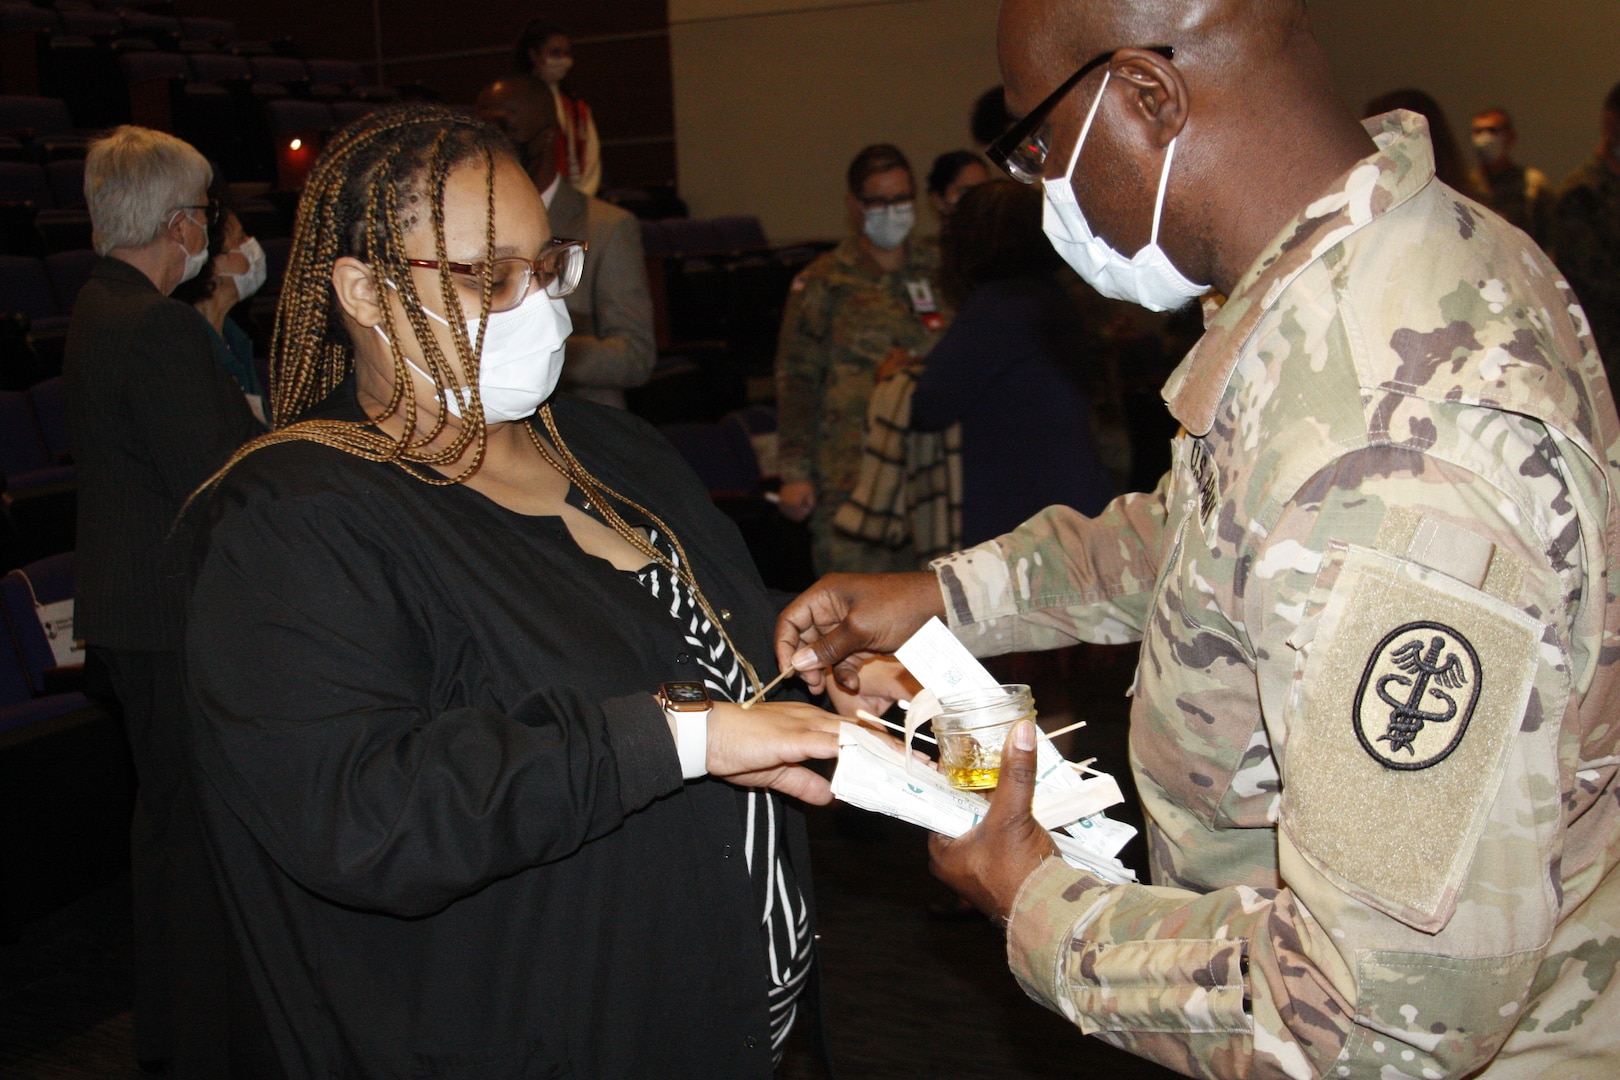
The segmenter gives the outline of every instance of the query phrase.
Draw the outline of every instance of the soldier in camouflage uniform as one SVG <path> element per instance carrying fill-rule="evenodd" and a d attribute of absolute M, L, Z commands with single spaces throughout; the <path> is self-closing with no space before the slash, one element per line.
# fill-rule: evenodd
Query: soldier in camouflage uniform
<path fill-rule="evenodd" d="M 935 613 L 979 656 L 1084 642 L 1142 642 L 1132 712 L 1132 764 L 1148 821 L 1154 885 L 1112 886 L 1066 865 L 1028 813 L 1028 756 L 1011 749 L 991 817 L 958 841 L 933 840 L 936 872 L 1008 924 L 1009 963 L 1029 995 L 1101 1038 L 1190 1075 L 1213 1077 L 1611 1077 L 1620 1074 L 1620 784 L 1620 499 L 1614 485 L 1620 423 L 1579 302 L 1524 235 L 1437 183 L 1425 122 L 1402 111 L 1368 121 L 1369 153 L 1334 180 L 1293 200 L 1292 215 L 1233 282 L 1186 244 L 1175 254 L 1230 294 L 1164 392 L 1184 431 L 1158 491 L 1119 499 L 1094 521 L 1055 507 L 999 539 L 935 562 L 935 575 L 829 578 L 788 608 L 778 629 L 779 658 L 808 672 L 860 650 L 890 650 Z M 1237 57 L 1275 66 L 1246 83 L 1287 86 L 1301 117 L 1329 130 L 1337 116 L 1301 91 L 1323 72 L 1297 0 L 1118 3 L 1119 19 L 1066 24 L 1089 47 L 1174 40 L 1195 58 L 1201 31 L 1286 48 Z M 1140 115 L 1172 115 L 1200 101 L 1221 103 L 1220 74 L 1129 49 L 1112 55 Z M 1010 103 L 1029 105 L 1063 76 L 1031 85 L 1015 54 L 1036 0 L 1004 0 L 1001 42 Z M 1051 145 L 1073 146 L 1073 112 L 1053 115 Z M 1182 197 L 1204 209 L 1215 186 Z M 1221 152 L 1217 120 L 1200 133 Z"/>
<path fill-rule="evenodd" d="M 863 231 L 817 259 L 794 280 L 784 315 L 776 364 L 780 467 L 784 513 L 799 520 L 808 512 L 818 572 L 916 569 L 921 559 L 908 547 L 896 550 L 837 533 L 831 518 L 855 486 L 859 470 L 867 409 L 879 368 L 897 352 L 920 357 L 932 348 L 945 326 L 938 285 L 938 246 L 908 236 L 899 246 L 885 250 Z M 851 212 L 863 217 L 887 198 L 915 199 L 915 184 L 903 156 L 874 155 L 875 146 L 862 152 L 850 169 Z M 863 158 L 869 166 L 890 166 L 863 174 Z"/>
<path fill-rule="evenodd" d="M 1567 276 L 1591 321 L 1593 333 L 1612 380 L 1620 373 L 1620 84 L 1607 97 L 1602 114 L 1602 141 L 1595 155 L 1566 179 L 1553 214 L 1549 244 L 1553 258 Z"/>

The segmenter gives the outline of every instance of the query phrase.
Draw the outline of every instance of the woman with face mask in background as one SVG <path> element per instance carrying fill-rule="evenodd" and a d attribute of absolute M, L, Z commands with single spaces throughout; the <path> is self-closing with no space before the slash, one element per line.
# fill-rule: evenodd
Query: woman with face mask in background
<path fill-rule="evenodd" d="M 199 538 L 186 644 L 200 801 L 218 876 L 282 1070 L 287 1076 L 769 1077 L 790 1029 L 811 1008 L 814 925 L 804 822 L 780 795 L 830 802 L 828 782 L 794 763 L 837 755 L 838 717 L 776 696 L 746 711 L 737 703 L 760 690 L 775 610 L 735 529 L 665 439 L 634 415 L 572 397 L 553 397 L 571 324 L 563 301 L 583 269 L 582 242 L 553 236 L 540 196 L 500 132 L 443 108 L 405 105 L 359 120 L 329 141 L 304 190 L 273 342 L 272 432 L 247 445 L 191 502 Z"/>
<path fill-rule="evenodd" d="M 548 85 L 556 104 L 559 126 L 557 142 L 557 168 L 573 186 L 588 196 L 595 196 L 601 184 L 600 142 L 591 108 L 584 100 L 564 89 L 564 80 L 574 63 L 569 36 L 563 28 L 544 19 L 536 19 L 527 24 L 516 45 L 514 58 L 516 70 L 530 74 Z"/>
<path fill-rule="evenodd" d="M 266 396 L 256 365 L 252 338 L 231 315 L 234 308 L 250 299 L 264 285 L 267 275 L 267 256 L 256 238 L 248 236 L 235 212 L 227 207 L 222 209 L 215 224 L 209 228 L 208 261 L 199 274 L 178 286 L 171 296 L 193 305 L 205 318 L 211 329 L 215 354 L 241 389 L 260 424 L 267 424 Z"/>
<path fill-rule="evenodd" d="M 921 244 L 911 235 L 916 221 L 916 184 L 906 157 L 893 145 L 879 144 L 862 149 L 848 168 L 846 204 L 854 234 L 811 264 L 793 282 L 783 320 L 776 365 L 782 513 L 795 521 L 809 520 L 817 573 L 915 569 L 920 558 L 910 548 L 892 549 L 838 532 L 832 525 L 833 515 L 855 487 L 860 467 L 867 407 L 878 378 L 926 354 L 946 327 L 948 313 L 938 290 L 938 244 Z"/>

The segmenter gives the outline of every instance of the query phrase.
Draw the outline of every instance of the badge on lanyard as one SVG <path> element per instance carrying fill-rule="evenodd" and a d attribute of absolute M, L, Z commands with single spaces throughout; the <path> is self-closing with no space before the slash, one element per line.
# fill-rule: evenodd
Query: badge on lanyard
<path fill-rule="evenodd" d="M 928 330 L 935 331 L 942 329 L 944 321 L 928 282 L 924 280 L 910 280 L 905 283 L 913 310 Z"/>

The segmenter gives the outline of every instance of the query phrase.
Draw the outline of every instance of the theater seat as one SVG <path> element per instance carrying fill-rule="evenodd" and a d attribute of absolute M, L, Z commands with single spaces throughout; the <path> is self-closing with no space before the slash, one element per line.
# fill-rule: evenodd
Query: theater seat
<path fill-rule="evenodd" d="M 74 598 L 73 553 L 69 551 L 48 557 L 11 571 L 0 579 L 0 606 L 8 623 L 12 640 L 28 681 L 31 697 L 39 697 L 79 690 L 83 681 L 83 653 L 73 648 L 71 623 L 53 619 L 49 635 L 38 608 L 47 607 L 51 613 L 71 617 L 71 602 Z"/>

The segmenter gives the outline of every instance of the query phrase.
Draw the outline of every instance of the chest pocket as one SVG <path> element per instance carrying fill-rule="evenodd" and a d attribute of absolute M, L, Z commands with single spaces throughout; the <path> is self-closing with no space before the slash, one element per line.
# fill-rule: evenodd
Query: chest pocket
<path fill-rule="evenodd" d="M 1209 487 L 1192 466 L 1192 441 L 1183 435 L 1177 446 L 1176 506 L 1179 517 L 1174 547 L 1163 571 L 1143 641 L 1136 682 L 1131 747 L 1136 763 L 1173 802 L 1208 827 L 1264 827 L 1277 790 L 1276 773 L 1260 716 L 1252 656 L 1220 606 L 1221 575 L 1232 572 L 1231 560 L 1214 559 L 1205 544 L 1201 524 Z"/>

